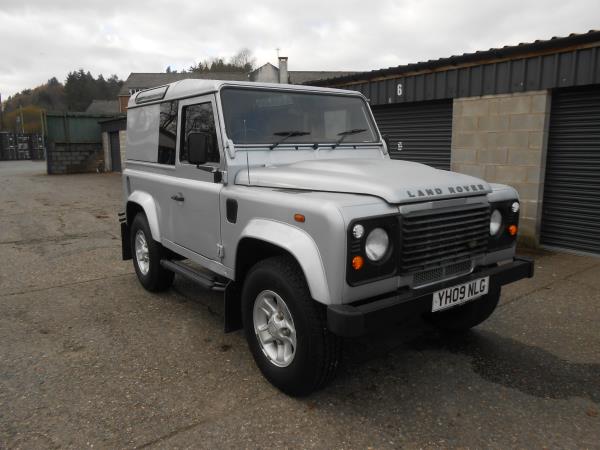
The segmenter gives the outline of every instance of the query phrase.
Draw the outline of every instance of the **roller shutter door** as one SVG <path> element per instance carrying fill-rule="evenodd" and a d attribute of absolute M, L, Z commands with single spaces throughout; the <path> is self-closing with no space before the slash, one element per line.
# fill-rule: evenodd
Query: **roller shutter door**
<path fill-rule="evenodd" d="M 553 91 L 552 99 L 541 233 L 541 243 L 545 245 L 591 253 L 600 254 L 600 86 Z"/>
<path fill-rule="evenodd" d="M 393 159 L 401 159 L 423 163 L 441 169 L 450 170 L 452 123 L 452 100 L 439 101 L 372 106 L 374 116 L 382 134 L 389 136 L 391 142 L 390 155 Z"/>

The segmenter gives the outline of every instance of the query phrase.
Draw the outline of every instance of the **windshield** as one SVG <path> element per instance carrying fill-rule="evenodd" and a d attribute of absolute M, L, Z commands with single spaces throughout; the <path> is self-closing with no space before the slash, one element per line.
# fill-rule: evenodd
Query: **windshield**
<path fill-rule="evenodd" d="M 353 143 L 372 143 L 379 140 L 364 100 L 359 97 L 316 93 L 305 93 L 259 89 L 232 88 L 228 87 L 221 90 L 221 98 L 227 135 L 235 144 L 270 144 L 272 148 L 280 144 L 334 144 L 341 145 Z"/>

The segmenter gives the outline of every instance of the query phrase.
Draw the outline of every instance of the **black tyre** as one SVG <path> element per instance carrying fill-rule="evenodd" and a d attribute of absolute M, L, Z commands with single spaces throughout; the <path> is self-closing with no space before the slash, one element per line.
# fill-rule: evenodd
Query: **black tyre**
<path fill-rule="evenodd" d="M 245 332 L 249 347 L 260 370 L 271 383 L 285 393 L 292 396 L 304 396 L 326 385 L 335 375 L 341 353 L 341 339 L 328 331 L 326 324 L 326 312 L 324 307 L 312 299 L 302 271 L 294 259 L 285 255 L 266 259 L 256 264 L 249 272 L 244 282 L 242 293 L 242 313 Z"/>
<path fill-rule="evenodd" d="M 164 291 L 172 285 L 174 277 L 174 273 L 163 268 L 160 264 L 160 260 L 163 255 L 164 250 L 160 243 L 153 240 L 146 216 L 142 213 L 138 213 L 135 217 L 130 228 L 130 234 L 133 264 L 138 278 L 143 287 L 149 291 L 154 292 Z"/>
<path fill-rule="evenodd" d="M 487 319 L 494 311 L 500 299 L 501 289 L 498 285 L 491 288 L 488 294 L 476 300 L 474 300 L 461 306 L 452 308 L 445 311 L 437 312 L 429 314 L 425 317 L 428 321 L 441 331 L 449 333 L 463 333 L 478 325 Z"/>

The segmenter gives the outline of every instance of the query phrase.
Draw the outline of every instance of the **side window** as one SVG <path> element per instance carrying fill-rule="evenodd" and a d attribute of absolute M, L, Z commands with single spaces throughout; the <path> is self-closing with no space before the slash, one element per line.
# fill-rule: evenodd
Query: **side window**
<path fill-rule="evenodd" d="M 160 106 L 159 132 L 158 155 L 158 163 L 162 164 L 175 165 L 175 157 L 177 137 L 177 118 L 178 102 L 176 101 L 161 103 Z"/>
<path fill-rule="evenodd" d="M 188 152 L 187 141 L 190 133 L 202 133 L 208 136 L 209 149 L 207 162 L 219 163 L 220 158 L 215 123 L 213 111 L 211 102 L 197 104 L 182 107 L 182 140 L 180 146 L 180 162 L 188 162 Z"/>

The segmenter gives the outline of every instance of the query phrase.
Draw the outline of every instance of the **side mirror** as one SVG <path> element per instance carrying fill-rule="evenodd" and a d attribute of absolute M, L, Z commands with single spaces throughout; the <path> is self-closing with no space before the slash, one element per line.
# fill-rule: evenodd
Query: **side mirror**
<path fill-rule="evenodd" d="M 199 165 L 205 164 L 208 159 L 208 153 L 210 141 L 210 137 L 208 133 L 197 132 L 193 133 L 190 133 L 187 138 L 188 158 L 189 163 Z"/>

